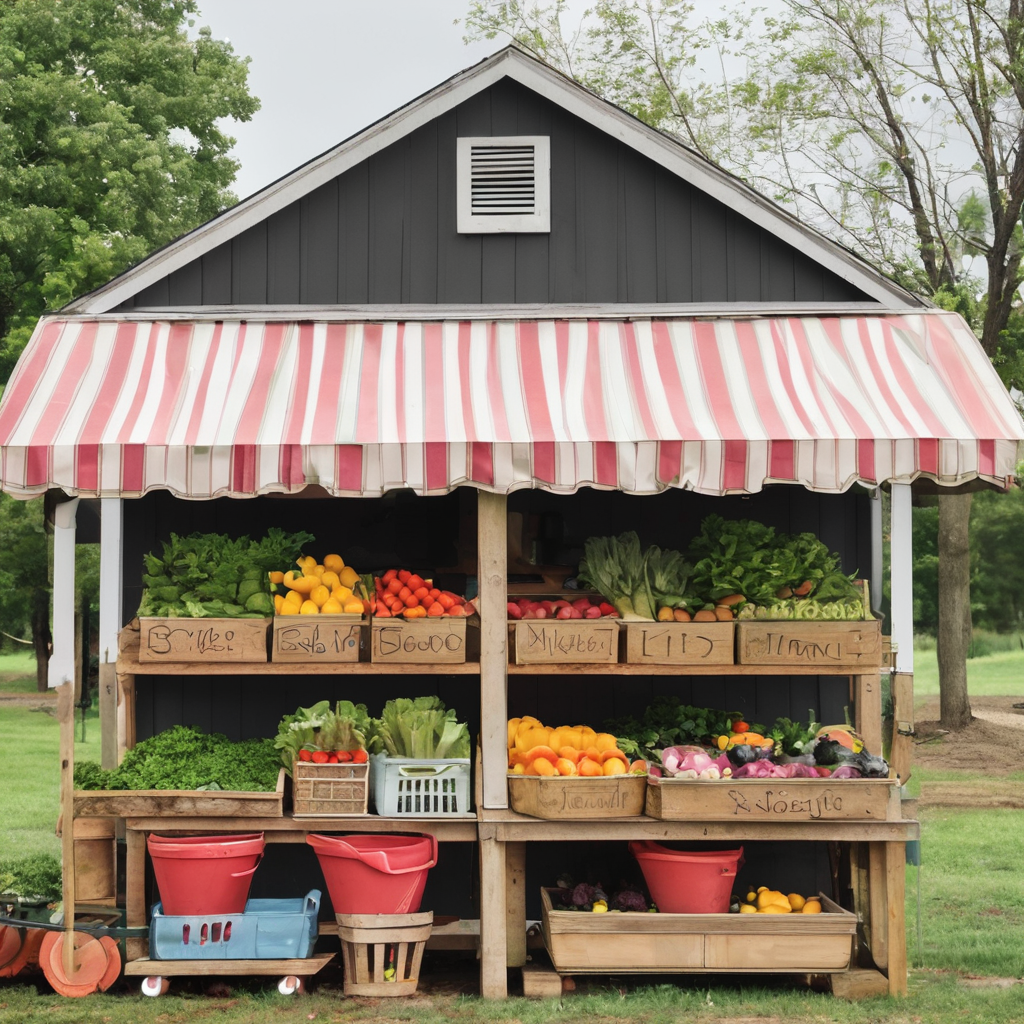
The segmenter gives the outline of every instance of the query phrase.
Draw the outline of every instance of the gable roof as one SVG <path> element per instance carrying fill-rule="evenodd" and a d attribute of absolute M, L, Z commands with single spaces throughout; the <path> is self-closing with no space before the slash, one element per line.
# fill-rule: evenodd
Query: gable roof
<path fill-rule="evenodd" d="M 190 232 L 173 241 L 111 281 L 64 306 L 63 313 L 107 313 L 143 289 L 264 220 L 507 76 L 638 152 L 808 256 L 888 308 L 921 308 L 930 304 L 891 281 L 853 253 L 802 222 L 728 172 L 704 158 L 677 139 L 647 125 L 512 44 L 458 74 Z"/>

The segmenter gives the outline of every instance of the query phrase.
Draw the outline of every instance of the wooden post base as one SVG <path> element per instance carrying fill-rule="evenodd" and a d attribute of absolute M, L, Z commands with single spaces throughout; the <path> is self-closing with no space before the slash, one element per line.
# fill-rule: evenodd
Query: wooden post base
<path fill-rule="evenodd" d="M 877 996 L 883 996 L 889 994 L 890 988 L 889 980 L 881 972 L 871 969 L 855 969 L 844 973 L 838 973 L 830 975 L 832 992 L 835 997 L 852 1001 Z"/>

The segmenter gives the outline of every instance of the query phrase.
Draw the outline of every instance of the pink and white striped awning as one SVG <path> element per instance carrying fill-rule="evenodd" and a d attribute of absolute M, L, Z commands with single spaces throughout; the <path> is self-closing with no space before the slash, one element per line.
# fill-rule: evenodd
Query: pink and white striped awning
<path fill-rule="evenodd" d="M 956 313 L 820 318 L 457 321 L 416 322 L 260 322 L 225 319 L 43 318 L 0 402 L 3 490 L 26 498 L 54 487 L 83 496 L 133 496 L 161 487 L 191 499 L 295 491 L 316 483 L 332 494 L 373 496 L 399 487 L 430 495 L 466 485 L 504 493 L 526 486 L 567 493 L 587 485 L 645 494 L 676 486 L 714 494 L 756 492 L 769 483 L 796 483 L 820 491 L 842 491 L 854 483 L 909 482 L 922 475 L 949 486 L 979 478 L 1000 485 L 1014 469 L 1024 423 L 972 333 Z"/>

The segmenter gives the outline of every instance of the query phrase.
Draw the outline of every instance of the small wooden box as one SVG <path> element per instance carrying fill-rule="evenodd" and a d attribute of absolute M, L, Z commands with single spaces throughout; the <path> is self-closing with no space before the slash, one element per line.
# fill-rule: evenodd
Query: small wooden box
<path fill-rule="evenodd" d="M 367 619 L 354 613 L 333 615 L 285 615 L 274 617 L 271 661 L 281 663 L 332 663 L 355 662 L 359 660 L 363 626 Z"/>
<path fill-rule="evenodd" d="M 648 816 L 665 820 L 716 821 L 746 820 L 767 822 L 833 820 L 883 821 L 900 819 L 901 814 L 897 779 L 755 779 L 725 780 L 669 779 L 649 777 L 645 810 Z"/>
<path fill-rule="evenodd" d="M 467 625 L 470 619 L 460 616 L 439 616 L 408 620 L 400 617 L 386 618 L 373 617 L 371 627 L 371 661 L 377 663 L 412 664 L 444 664 L 465 663 L 467 659 Z"/>
<path fill-rule="evenodd" d="M 75 821 L 73 834 L 75 869 L 75 898 L 77 902 L 113 905 L 117 898 L 115 822 L 114 818 L 82 818 Z"/>
<path fill-rule="evenodd" d="M 513 811 L 544 819 L 598 819 L 612 817 L 638 816 L 643 814 L 646 789 L 646 776 L 626 774 L 604 777 L 531 776 L 508 774 L 510 803 Z"/>
<path fill-rule="evenodd" d="M 154 618 L 144 617 L 139 619 L 141 632 L 138 658 L 139 662 L 195 663 L 236 662 L 267 662 L 267 639 L 271 618 Z"/>
<path fill-rule="evenodd" d="M 626 662 L 632 664 L 677 665 L 730 665 L 734 663 L 734 621 L 721 622 L 626 622 L 622 624 L 626 637 Z"/>
<path fill-rule="evenodd" d="M 551 890 L 542 889 L 542 926 L 546 946 L 556 971 L 566 974 L 589 973 L 679 973 L 712 971 L 752 973 L 845 971 L 849 966 L 858 918 L 822 895 L 822 913 L 818 915 L 617 913 L 596 914 L 552 909 Z"/>
<path fill-rule="evenodd" d="M 618 663 L 619 623 L 617 619 L 601 618 L 597 619 L 535 619 L 514 621 L 509 623 L 514 632 L 514 642 L 511 646 L 515 655 L 515 664 Z"/>
<path fill-rule="evenodd" d="M 369 763 L 356 764 L 349 762 L 333 764 L 318 764 L 313 762 L 295 761 L 293 765 L 293 817 L 362 815 L 367 813 Z"/>
<path fill-rule="evenodd" d="M 879 621 L 824 621 L 758 620 L 736 622 L 736 652 L 738 664 L 769 665 L 820 665 L 822 669 L 843 666 L 869 671 L 880 668 L 882 661 L 881 627 Z"/>
<path fill-rule="evenodd" d="M 149 817 L 154 816 L 177 817 L 209 816 L 218 817 L 277 817 L 283 815 L 283 805 L 285 770 L 281 767 L 274 791 L 127 790 L 123 791 L 105 790 L 74 790 L 73 802 L 77 836 L 77 819 L 81 817 Z"/>

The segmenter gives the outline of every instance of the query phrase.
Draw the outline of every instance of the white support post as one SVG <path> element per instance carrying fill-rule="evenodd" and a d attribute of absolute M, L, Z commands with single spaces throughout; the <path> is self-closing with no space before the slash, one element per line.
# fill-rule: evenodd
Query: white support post
<path fill-rule="evenodd" d="M 883 592 L 884 554 L 883 506 L 881 488 L 875 488 L 870 498 L 871 553 L 870 560 L 870 593 L 871 609 L 876 610 L 881 608 Z"/>
<path fill-rule="evenodd" d="M 914 642 L 912 567 L 913 562 L 912 543 L 912 513 L 911 484 L 893 484 L 891 490 L 890 563 L 891 601 L 891 639 L 897 650 L 897 664 L 900 672 L 912 674 L 914 670 Z"/>
<path fill-rule="evenodd" d="M 118 655 L 118 635 L 123 624 L 122 613 L 122 556 L 123 500 L 119 498 L 101 498 L 101 512 L 99 658 L 99 706 L 101 737 L 101 763 L 104 768 L 111 769 L 117 766 L 117 710 L 118 690 L 115 665 Z"/>
<path fill-rule="evenodd" d="M 75 676 L 75 565 L 76 515 L 79 499 L 74 498 L 56 506 L 54 514 L 53 565 L 53 644 L 48 666 L 48 687 L 54 688 L 65 682 L 73 683 Z"/>

